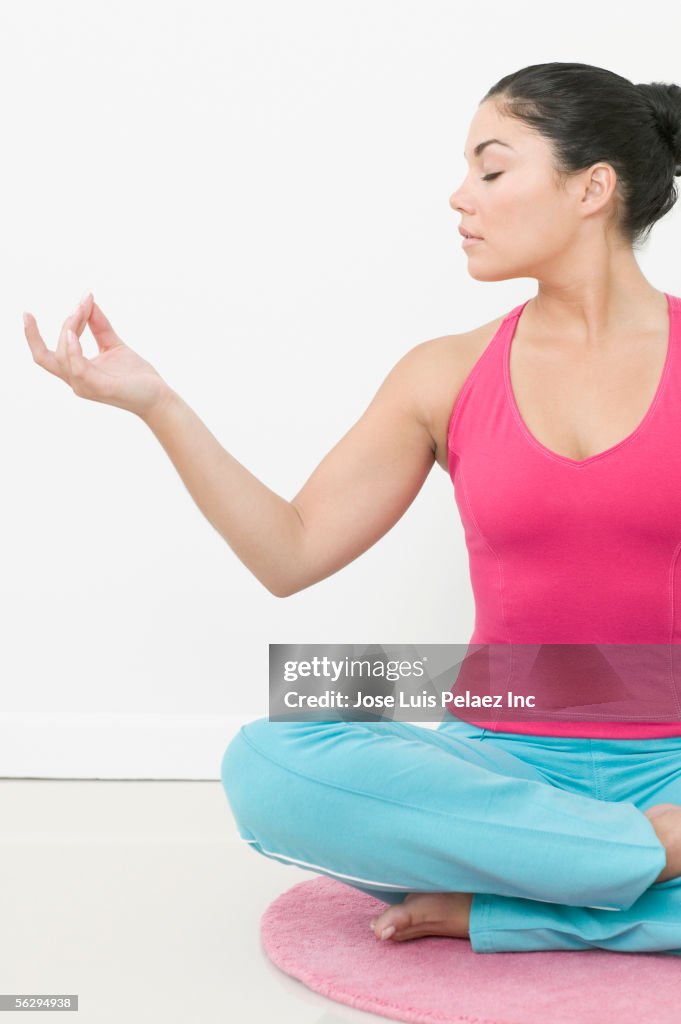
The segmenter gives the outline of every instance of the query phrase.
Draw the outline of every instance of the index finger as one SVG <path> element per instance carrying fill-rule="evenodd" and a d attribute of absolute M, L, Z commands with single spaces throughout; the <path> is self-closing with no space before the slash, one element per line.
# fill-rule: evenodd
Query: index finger
<path fill-rule="evenodd" d="M 24 332 L 33 356 L 33 360 L 49 372 L 62 379 L 64 378 L 54 352 L 48 349 L 39 332 L 36 320 L 31 313 L 24 312 L 23 316 L 24 324 Z"/>

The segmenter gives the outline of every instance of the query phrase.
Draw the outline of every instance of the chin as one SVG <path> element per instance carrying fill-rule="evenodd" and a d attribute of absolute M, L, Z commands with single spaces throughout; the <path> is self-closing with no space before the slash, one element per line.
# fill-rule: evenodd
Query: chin
<path fill-rule="evenodd" d="M 508 280 L 512 275 L 494 268 L 477 267 L 473 268 L 469 266 L 468 270 L 469 276 L 478 281 L 489 282 Z"/>
<path fill-rule="evenodd" d="M 467 269 L 470 277 L 478 281 L 489 282 L 504 281 L 528 276 L 526 271 L 522 270 L 514 266 L 501 266 L 485 262 L 485 260 L 469 260 Z"/>

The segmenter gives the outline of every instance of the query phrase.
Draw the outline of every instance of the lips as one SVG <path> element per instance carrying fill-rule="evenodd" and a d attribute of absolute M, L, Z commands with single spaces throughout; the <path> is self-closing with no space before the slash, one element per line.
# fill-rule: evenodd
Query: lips
<path fill-rule="evenodd" d="M 478 240 L 482 240 L 481 236 L 476 236 L 471 233 L 462 227 L 459 227 L 459 233 L 465 238 L 469 238 Z"/>

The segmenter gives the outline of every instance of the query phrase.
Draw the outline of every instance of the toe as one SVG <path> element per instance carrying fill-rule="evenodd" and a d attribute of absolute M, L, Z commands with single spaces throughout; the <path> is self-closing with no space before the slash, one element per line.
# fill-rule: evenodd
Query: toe
<path fill-rule="evenodd" d="M 409 926 L 411 922 L 411 917 L 409 912 L 399 904 L 391 906 L 372 921 L 372 927 L 377 937 L 381 938 L 386 929 L 393 927 L 396 932 Z"/>

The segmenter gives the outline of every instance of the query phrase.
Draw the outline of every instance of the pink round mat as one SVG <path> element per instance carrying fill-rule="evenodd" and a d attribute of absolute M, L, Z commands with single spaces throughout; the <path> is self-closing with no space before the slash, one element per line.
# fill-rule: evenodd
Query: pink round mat
<path fill-rule="evenodd" d="M 663 953 L 627 953 L 598 950 L 473 953 L 468 939 L 432 936 L 400 942 L 378 941 L 370 928 L 370 919 L 388 906 L 380 900 L 325 876 L 298 883 L 273 901 L 261 918 L 262 947 L 273 964 L 312 990 L 337 1002 L 395 1020 L 434 1024 L 605 1024 L 679 1023 L 679 1004 L 680 958 Z"/>

